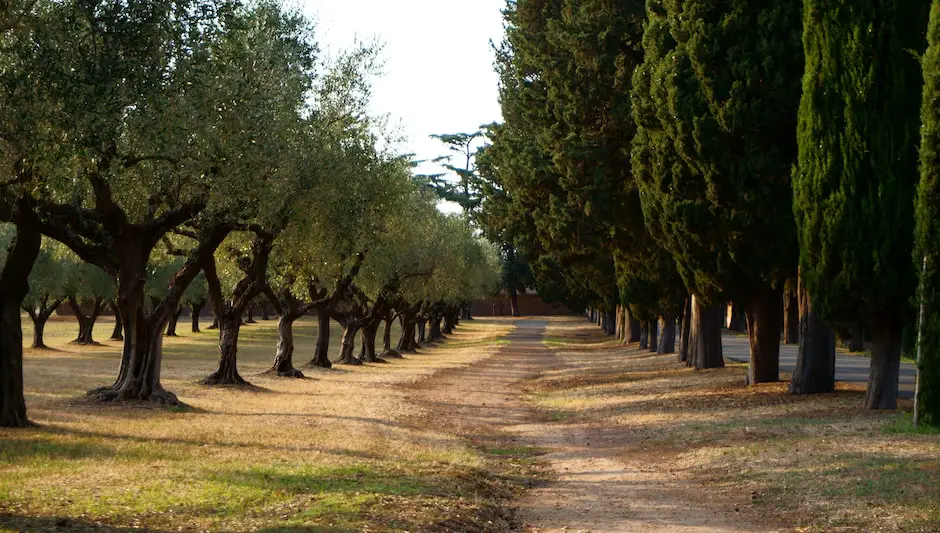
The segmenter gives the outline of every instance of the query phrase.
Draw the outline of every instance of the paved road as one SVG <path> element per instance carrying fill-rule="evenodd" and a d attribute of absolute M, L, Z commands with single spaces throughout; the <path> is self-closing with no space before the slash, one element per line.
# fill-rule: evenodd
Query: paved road
<path fill-rule="evenodd" d="M 867 384 L 869 376 L 869 358 L 865 357 L 845 355 L 837 352 L 836 371 L 836 380 L 862 384 Z M 749 350 L 746 336 L 726 333 L 723 337 L 723 350 L 726 358 L 737 362 L 747 362 L 749 358 Z M 915 374 L 914 364 L 902 363 L 900 374 L 900 396 L 906 398 L 913 398 Z M 795 369 L 797 349 L 796 345 L 782 345 L 780 354 L 781 372 L 791 372 Z"/>

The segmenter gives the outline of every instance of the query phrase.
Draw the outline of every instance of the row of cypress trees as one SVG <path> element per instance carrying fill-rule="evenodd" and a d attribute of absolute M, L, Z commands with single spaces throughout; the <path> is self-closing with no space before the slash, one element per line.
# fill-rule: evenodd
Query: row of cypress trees
<path fill-rule="evenodd" d="M 696 341 L 696 330 L 714 339 L 711 307 L 731 299 L 744 305 L 750 340 L 749 384 L 779 380 L 779 347 L 784 287 L 800 286 L 802 312 L 799 366 L 790 389 L 796 394 L 831 390 L 834 377 L 834 338 L 829 325 L 863 322 L 870 327 L 873 343 L 867 408 L 896 407 L 903 328 L 914 325 L 919 293 L 924 303 L 922 411 L 940 421 L 940 281 L 936 179 L 938 0 L 759 0 L 637 0 L 613 3 L 591 0 L 515 0 L 507 3 L 507 36 L 497 55 L 505 123 L 492 129 L 489 153 L 499 171 L 488 177 L 518 208 L 526 232 L 516 239 L 540 283 L 563 284 L 569 302 L 607 309 L 623 294 L 635 316 L 674 318 L 685 296 L 692 295 L 692 350 L 719 351 L 695 357 L 720 362 L 720 346 Z M 922 292 L 916 292 L 918 270 L 924 262 Z M 929 16 L 931 48 L 926 54 Z"/>

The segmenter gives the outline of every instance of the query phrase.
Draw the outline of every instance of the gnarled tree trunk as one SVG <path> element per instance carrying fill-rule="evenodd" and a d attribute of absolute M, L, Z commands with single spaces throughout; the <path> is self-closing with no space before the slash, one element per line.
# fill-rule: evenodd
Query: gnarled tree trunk
<path fill-rule="evenodd" d="M 767 287 L 755 290 L 753 296 L 746 307 L 747 327 L 750 351 L 750 359 L 746 381 L 748 385 L 779 381 L 779 356 L 781 331 L 780 326 L 783 320 L 782 297 L 782 290 Z"/>
<path fill-rule="evenodd" d="M 362 350 L 359 359 L 364 362 L 369 363 L 381 362 L 376 352 L 376 339 L 379 326 L 381 320 L 370 320 L 362 328 L 360 333 L 362 344 Z"/>
<path fill-rule="evenodd" d="M 360 328 L 354 322 L 350 320 L 344 326 L 341 344 L 340 356 L 338 360 L 338 364 L 349 365 L 361 365 L 364 363 L 355 357 L 355 342 L 356 336 Z"/>
<path fill-rule="evenodd" d="M 219 358 L 218 369 L 201 382 L 205 385 L 244 385 L 248 383 L 240 375 L 237 369 L 237 343 L 242 323 L 240 310 L 232 309 L 223 313 L 220 325 Z"/>
<path fill-rule="evenodd" d="M 417 348 L 415 340 L 415 329 L 416 325 L 415 318 L 415 312 L 406 309 L 400 316 L 400 323 L 402 330 L 400 338 L 397 346 L 396 351 L 400 353 L 413 353 Z"/>
<path fill-rule="evenodd" d="M 812 308 L 811 299 L 807 290 L 801 281 L 798 288 L 798 297 L 800 316 L 799 346 L 796 365 L 789 387 L 790 394 L 799 395 L 833 392 L 835 388 L 835 335 L 833 331 Z"/>
<path fill-rule="evenodd" d="M 394 319 L 395 319 L 393 313 L 390 313 L 384 317 L 383 346 L 382 358 L 401 358 L 401 355 L 396 351 L 392 349 L 392 336 L 391 332 Z"/>
<path fill-rule="evenodd" d="M 23 390 L 23 351 L 20 306 L 28 291 L 28 277 L 41 247 L 41 238 L 40 233 L 23 224 L 17 224 L 15 238 L 0 272 L 0 427 L 26 427 L 32 424 L 28 421 Z"/>
<path fill-rule="evenodd" d="M 111 301 L 109 305 L 114 316 L 115 324 L 110 339 L 114 341 L 124 341 L 123 328 L 123 322 L 118 308 L 115 302 Z"/>
<path fill-rule="evenodd" d="M 55 309 L 63 302 L 57 298 L 50 303 L 45 297 L 37 308 L 27 307 L 23 308 L 31 319 L 34 327 L 32 349 L 48 349 L 44 342 L 44 328 Z"/>
<path fill-rule="evenodd" d="M 177 326 L 179 318 L 182 312 L 182 308 L 177 308 L 171 315 L 168 323 L 165 335 L 168 337 L 177 337 Z"/>
<path fill-rule="evenodd" d="M 203 308 L 205 304 L 204 302 L 199 302 L 197 303 L 192 303 L 190 307 L 191 317 L 191 333 L 200 333 L 200 315 Z"/>
<path fill-rule="evenodd" d="M 317 306 L 317 313 L 318 329 L 314 357 L 307 363 L 307 367 L 331 368 L 332 364 L 329 358 L 330 330 L 330 317 L 331 311 L 327 305 Z"/>
<path fill-rule="evenodd" d="M 94 327 L 104 305 L 103 299 L 95 298 L 92 299 L 92 308 L 90 313 L 86 315 L 74 296 L 69 296 L 68 301 L 70 307 L 77 319 L 79 324 L 79 332 L 76 338 L 72 342 L 73 344 L 88 345 L 98 344 L 94 341 L 93 334 Z"/>
<path fill-rule="evenodd" d="M 428 339 L 426 334 L 427 332 L 427 325 L 428 319 L 423 316 L 418 319 L 417 323 L 418 343 L 425 343 Z"/>
<path fill-rule="evenodd" d="M 295 346 L 293 332 L 293 323 L 301 316 L 298 314 L 292 314 L 285 309 L 278 320 L 276 356 L 272 368 L 265 373 L 281 377 L 294 378 L 304 378 L 304 374 L 293 366 L 293 357 Z"/>

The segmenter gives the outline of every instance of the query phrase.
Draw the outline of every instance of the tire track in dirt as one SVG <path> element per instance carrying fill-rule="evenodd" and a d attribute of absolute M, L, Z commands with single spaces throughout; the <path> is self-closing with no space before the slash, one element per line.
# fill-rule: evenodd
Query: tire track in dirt
<path fill-rule="evenodd" d="M 520 320 L 507 338 L 509 342 L 492 356 L 469 366 L 440 372 L 420 384 L 414 401 L 433 412 L 434 425 L 478 443 L 491 441 L 496 434 L 518 446 L 535 446 L 547 452 L 542 458 L 555 473 L 553 481 L 530 491 L 520 500 L 516 501 L 518 530 L 533 533 L 589 532 L 596 533 L 668 532 L 687 533 L 756 532 L 768 533 L 781 530 L 745 523 L 743 517 L 709 505 L 708 494 L 685 481 L 639 463 L 633 464 L 618 458 L 619 447 L 630 436 L 623 431 L 610 431 L 592 426 L 546 422 L 545 415 L 524 401 L 523 383 L 563 364 L 557 356 L 541 342 L 547 320 Z"/>

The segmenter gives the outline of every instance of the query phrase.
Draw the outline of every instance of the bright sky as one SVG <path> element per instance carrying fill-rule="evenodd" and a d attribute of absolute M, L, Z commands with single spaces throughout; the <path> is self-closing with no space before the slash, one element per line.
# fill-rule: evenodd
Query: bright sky
<path fill-rule="evenodd" d="M 376 38 L 383 44 L 384 75 L 374 82 L 374 112 L 389 115 L 391 124 L 398 126 L 406 139 L 405 151 L 415 153 L 419 160 L 428 160 L 446 153 L 445 145 L 428 137 L 432 134 L 473 132 L 481 125 L 501 119 L 497 97 L 497 77 L 493 69 L 493 54 L 489 41 L 499 42 L 502 34 L 501 10 L 506 0 L 298 0 L 316 24 L 319 43 L 329 54 L 349 47 L 357 40 L 370 41 Z M 432 172 L 432 168 L 422 168 L 422 172 Z"/>

